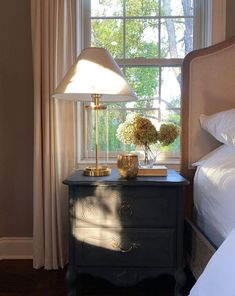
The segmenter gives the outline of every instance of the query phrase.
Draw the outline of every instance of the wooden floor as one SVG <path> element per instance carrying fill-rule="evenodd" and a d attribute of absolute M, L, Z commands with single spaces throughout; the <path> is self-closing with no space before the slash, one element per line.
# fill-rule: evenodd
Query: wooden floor
<path fill-rule="evenodd" d="M 44 269 L 36 270 L 32 269 L 32 260 L 2 260 L 0 263 L 0 296 L 63 296 L 67 295 L 67 289 L 65 281 L 65 270 L 53 271 L 45 271 Z M 155 295 L 162 296 L 173 296 L 174 280 L 171 276 L 164 276 L 154 279 L 146 280 L 134 287 L 126 289 L 116 287 L 102 280 L 96 280 L 89 277 L 82 278 L 83 286 L 81 295 L 88 296 L 151 296 Z M 194 280 L 190 272 L 186 270 L 186 273 L 188 278 L 187 285 L 184 291 L 184 295 L 187 296 L 190 289 L 194 282 Z"/>

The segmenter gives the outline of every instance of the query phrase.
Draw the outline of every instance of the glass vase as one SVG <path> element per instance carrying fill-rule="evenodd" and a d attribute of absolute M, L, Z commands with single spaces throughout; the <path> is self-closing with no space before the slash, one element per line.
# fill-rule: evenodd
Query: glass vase
<path fill-rule="evenodd" d="M 158 153 L 154 153 L 149 146 L 144 146 L 143 148 L 143 152 L 141 157 L 140 158 L 139 163 L 139 167 L 144 168 L 152 168 L 156 162 L 157 154 Z"/>

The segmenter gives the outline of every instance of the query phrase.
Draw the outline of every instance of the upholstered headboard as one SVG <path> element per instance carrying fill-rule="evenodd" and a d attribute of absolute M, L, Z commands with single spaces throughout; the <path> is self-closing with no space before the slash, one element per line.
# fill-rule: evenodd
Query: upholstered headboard
<path fill-rule="evenodd" d="M 193 179 L 194 171 L 191 164 L 193 163 L 220 145 L 220 143 L 215 140 L 208 133 L 201 129 L 199 120 L 200 114 L 206 114 L 208 115 L 231 108 L 235 108 L 235 38 L 233 38 L 207 48 L 194 51 L 187 55 L 184 61 L 182 71 L 182 170 L 182 174 L 189 179 Z"/>

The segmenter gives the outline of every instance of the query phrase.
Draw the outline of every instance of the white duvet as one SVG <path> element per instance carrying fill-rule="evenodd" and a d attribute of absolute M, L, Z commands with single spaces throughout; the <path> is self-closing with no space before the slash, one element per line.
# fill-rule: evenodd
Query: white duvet
<path fill-rule="evenodd" d="M 201 229 L 216 246 L 218 247 L 229 234 L 235 226 L 235 147 L 223 145 L 196 163 L 197 169 L 194 180 L 194 203 L 197 214 L 197 221 L 198 225 Z"/>
<path fill-rule="evenodd" d="M 192 289 L 189 296 L 235 296 L 235 229 L 233 229 L 225 240 L 219 248 L 212 257 L 201 275 Z"/>

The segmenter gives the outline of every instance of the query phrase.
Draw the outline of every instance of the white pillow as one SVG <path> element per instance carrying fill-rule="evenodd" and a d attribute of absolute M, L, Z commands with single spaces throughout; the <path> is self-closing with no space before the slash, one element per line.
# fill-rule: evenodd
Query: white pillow
<path fill-rule="evenodd" d="M 194 167 L 201 166 L 208 160 L 219 152 L 224 150 L 226 147 L 226 145 L 223 145 L 219 146 L 219 147 L 215 149 L 210 152 L 194 163 L 191 165 Z"/>
<path fill-rule="evenodd" d="M 230 146 L 235 146 L 235 109 L 231 109 L 222 112 L 216 113 L 212 115 L 208 116 L 203 114 L 200 117 L 200 119 L 201 127 L 208 132 L 220 142 Z"/>

